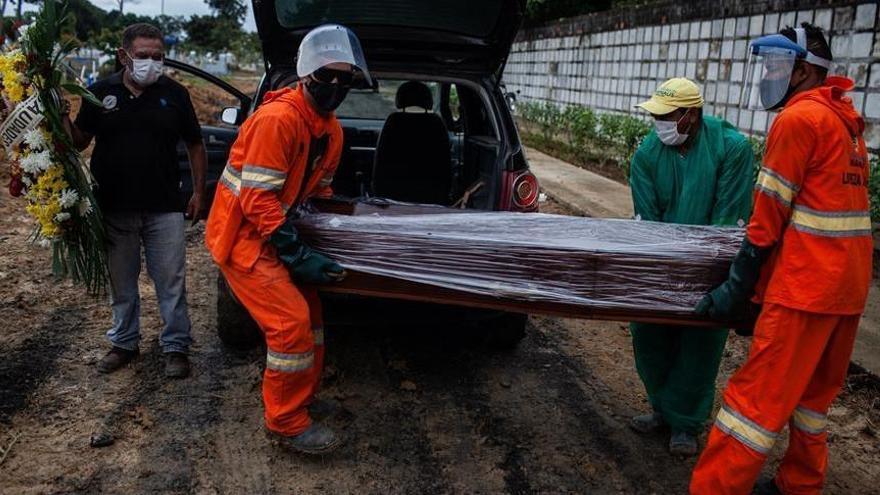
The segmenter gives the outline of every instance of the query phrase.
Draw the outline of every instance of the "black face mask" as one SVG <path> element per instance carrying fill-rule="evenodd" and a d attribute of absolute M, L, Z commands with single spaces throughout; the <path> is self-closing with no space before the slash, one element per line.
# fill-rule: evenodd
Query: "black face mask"
<path fill-rule="evenodd" d="M 336 110 L 346 97 L 349 91 L 348 87 L 337 84 L 320 82 L 310 78 L 306 83 L 306 87 L 318 107 L 323 111 L 328 113 Z"/>

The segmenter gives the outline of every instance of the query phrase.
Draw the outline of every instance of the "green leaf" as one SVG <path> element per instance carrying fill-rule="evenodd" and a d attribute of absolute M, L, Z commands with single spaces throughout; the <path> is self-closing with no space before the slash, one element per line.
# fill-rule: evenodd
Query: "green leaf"
<path fill-rule="evenodd" d="M 101 106 L 102 104 L 91 92 L 79 85 L 74 83 L 62 83 L 61 87 L 68 92 L 75 95 L 80 96 L 87 101 L 97 106 Z"/>

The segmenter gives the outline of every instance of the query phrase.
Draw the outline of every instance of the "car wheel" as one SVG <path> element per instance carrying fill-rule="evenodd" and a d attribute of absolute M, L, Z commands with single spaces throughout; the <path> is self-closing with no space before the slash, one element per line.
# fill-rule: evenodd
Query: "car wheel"
<path fill-rule="evenodd" d="M 492 349 L 499 350 L 512 350 L 516 348 L 526 335 L 526 328 L 528 320 L 528 315 L 515 313 L 505 313 L 481 324 L 481 336 L 486 346 Z"/>
<path fill-rule="evenodd" d="M 245 350 L 255 347 L 262 342 L 262 335 L 257 325 L 250 316 L 246 309 L 235 299 L 227 285 L 222 274 L 218 274 L 217 309 L 217 330 L 219 339 L 226 345 L 234 349 Z"/>

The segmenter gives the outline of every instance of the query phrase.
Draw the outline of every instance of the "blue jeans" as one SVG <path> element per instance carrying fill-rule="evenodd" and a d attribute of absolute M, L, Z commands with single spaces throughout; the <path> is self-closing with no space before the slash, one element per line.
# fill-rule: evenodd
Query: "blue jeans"
<path fill-rule="evenodd" d="M 186 298 L 185 277 L 185 220 L 182 213 L 127 212 L 107 212 L 104 219 L 108 238 L 108 250 L 113 326 L 107 333 L 108 338 L 114 346 L 129 350 L 137 350 L 140 339 L 140 299 L 138 280 L 141 269 L 141 248 L 142 244 L 148 273 L 154 284 L 164 326 L 160 336 L 160 342 L 163 352 L 187 352 L 191 341 L 191 326 Z"/>

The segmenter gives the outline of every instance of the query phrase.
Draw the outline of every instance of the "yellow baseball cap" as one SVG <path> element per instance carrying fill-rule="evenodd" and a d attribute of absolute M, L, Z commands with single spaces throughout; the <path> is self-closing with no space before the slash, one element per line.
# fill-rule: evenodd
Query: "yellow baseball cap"
<path fill-rule="evenodd" d="M 699 87 L 693 82 L 686 78 L 673 78 L 666 81 L 657 88 L 650 99 L 635 106 L 645 110 L 655 115 L 665 115 L 679 108 L 701 108 L 704 103 Z"/>

